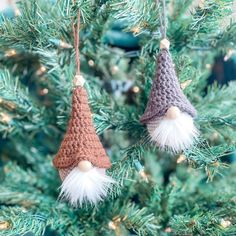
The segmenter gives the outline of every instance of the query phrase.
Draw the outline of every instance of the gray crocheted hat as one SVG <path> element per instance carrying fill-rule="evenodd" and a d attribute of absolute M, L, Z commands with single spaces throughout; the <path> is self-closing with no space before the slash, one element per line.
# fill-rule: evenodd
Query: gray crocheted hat
<path fill-rule="evenodd" d="M 195 117 L 196 115 L 196 110 L 191 104 L 183 93 L 177 78 L 171 56 L 167 49 L 162 49 L 158 55 L 157 66 L 157 77 L 154 81 L 152 85 L 151 91 L 148 103 L 144 113 L 140 120 L 141 122 L 145 124 L 157 118 L 164 116 L 168 109 L 172 106 L 177 106 L 181 111 L 189 114 L 190 116 Z"/>

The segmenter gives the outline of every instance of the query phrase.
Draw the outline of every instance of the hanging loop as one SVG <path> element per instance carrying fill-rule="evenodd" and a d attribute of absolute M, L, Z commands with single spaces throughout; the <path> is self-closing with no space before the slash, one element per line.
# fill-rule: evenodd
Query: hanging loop
<path fill-rule="evenodd" d="M 80 57 L 79 46 L 80 46 L 79 44 L 80 40 L 79 36 L 80 26 L 80 10 L 78 10 L 77 17 L 77 21 L 75 24 L 75 20 L 73 16 L 72 19 L 72 25 L 74 40 L 75 55 L 76 63 L 76 74 L 79 75 L 80 75 Z"/>
<path fill-rule="evenodd" d="M 160 49 L 165 49 L 169 50 L 170 44 L 169 40 L 166 38 L 167 24 L 166 6 L 165 0 L 163 0 L 161 1 L 162 9 L 162 13 L 160 15 L 160 28 L 161 38 L 160 45 Z"/>
<path fill-rule="evenodd" d="M 76 68 L 76 74 L 73 81 L 75 87 L 79 87 L 78 86 L 82 87 L 84 86 L 85 80 L 83 76 L 81 75 L 80 66 L 80 52 L 79 48 L 80 44 L 80 39 L 79 35 L 80 31 L 80 10 L 78 10 L 77 15 L 77 22 L 75 22 L 75 19 L 76 18 L 72 17 L 72 26 L 74 41 L 75 54 Z M 74 1 L 74 7 L 76 3 L 76 1 L 75 0 Z"/>
<path fill-rule="evenodd" d="M 167 23 L 166 14 L 166 5 L 165 0 L 161 0 L 162 4 L 161 3 L 162 7 L 162 14 L 160 14 L 160 29 L 161 37 L 162 39 L 166 38 Z"/>

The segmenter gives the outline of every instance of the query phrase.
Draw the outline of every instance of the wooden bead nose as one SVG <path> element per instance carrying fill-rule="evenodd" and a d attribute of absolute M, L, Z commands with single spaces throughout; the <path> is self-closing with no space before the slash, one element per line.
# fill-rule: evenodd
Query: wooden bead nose
<path fill-rule="evenodd" d="M 92 169 L 93 167 L 91 162 L 84 160 L 83 160 L 78 163 L 78 167 L 82 172 L 86 172 Z"/>
<path fill-rule="evenodd" d="M 181 111 L 180 110 L 179 108 L 175 106 L 171 106 L 167 111 L 166 114 L 166 118 L 171 119 L 175 119 L 179 116 Z"/>

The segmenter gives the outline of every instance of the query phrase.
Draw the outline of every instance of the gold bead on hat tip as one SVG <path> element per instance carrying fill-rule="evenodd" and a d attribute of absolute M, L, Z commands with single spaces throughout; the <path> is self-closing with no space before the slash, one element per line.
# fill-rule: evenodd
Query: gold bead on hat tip
<path fill-rule="evenodd" d="M 83 76 L 81 75 L 75 75 L 74 81 L 73 81 L 75 86 L 77 87 L 78 86 L 83 87 L 85 82 L 85 80 Z"/>
<path fill-rule="evenodd" d="M 165 38 L 161 40 L 160 43 L 160 49 L 165 49 L 169 50 L 170 45 L 170 41 L 167 39 Z"/>

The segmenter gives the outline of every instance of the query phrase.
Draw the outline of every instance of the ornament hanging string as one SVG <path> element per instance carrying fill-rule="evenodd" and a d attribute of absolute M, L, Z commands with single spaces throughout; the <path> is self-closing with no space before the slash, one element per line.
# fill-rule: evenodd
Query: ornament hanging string
<path fill-rule="evenodd" d="M 78 10 L 77 15 L 77 24 L 75 21 L 74 17 L 72 17 L 72 25 L 74 40 L 75 53 L 76 65 L 76 75 L 80 75 L 80 59 L 79 44 L 80 40 L 79 36 L 80 26 L 80 10 Z M 75 6 L 75 2 L 74 0 L 74 4 Z"/>
<path fill-rule="evenodd" d="M 111 164 L 106 152 L 101 143 L 94 127 L 88 100 L 88 95 L 86 90 L 84 87 L 85 80 L 81 74 L 80 67 L 80 54 L 79 47 L 80 41 L 79 37 L 80 25 L 80 9 L 77 10 L 76 16 L 71 16 L 72 28 L 74 38 L 76 73 L 73 81 L 72 104 L 72 110 L 66 133 L 56 156 L 53 161 L 54 166 L 58 168 L 62 183 L 59 198 L 66 198 L 74 207 L 89 203 L 95 205 L 105 198 L 112 185 L 115 181 L 110 177 L 106 175 L 106 169 L 110 168 Z M 74 0 L 74 9 L 76 8 L 76 0 Z"/>
<path fill-rule="evenodd" d="M 170 151 L 173 153 L 179 153 L 191 147 L 199 135 L 197 128 L 195 127 L 193 119 L 196 115 L 196 110 L 188 100 L 181 89 L 175 70 L 169 49 L 170 47 L 170 41 L 166 38 L 167 24 L 167 19 L 166 4 L 165 0 L 159 0 L 158 7 L 161 5 L 160 23 L 160 32 L 161 36 L 159 53 L 157 57 L 157 76 L 153 83 L 147 106 L 143 115 L 141 118 L 141 123 L 146 124 L 151 140 L 161 149 Z"/>
<path fill-rule="evenodd" d="M 166 5 L 165 0 L 162 0 L 162 14 L 160 14 L 160 27 L 161 39 L 165 39 L 166 38 L 167 24 L 166 8 Z"/>

